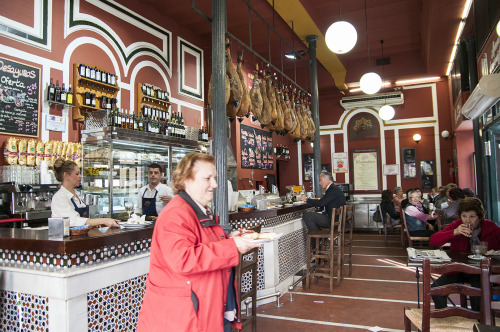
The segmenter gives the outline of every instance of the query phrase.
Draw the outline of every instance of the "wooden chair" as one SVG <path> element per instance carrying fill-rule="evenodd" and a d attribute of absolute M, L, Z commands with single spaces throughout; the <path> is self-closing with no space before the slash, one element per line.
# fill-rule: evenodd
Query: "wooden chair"
<path fill-rule="evenodd" d="M 341 270 L 342 270 L 341 274 L 343 279 L 344 259 L 349 265 L 348 275 L 352 276 L 352 254 L 353 234 L 353 230 L 355 226 L 354 211 L 355 207 L 352 205 L 344 205 L 344 214 L 345 216 L 342 227 L 343 231 L 343 248 Z M 346 251 L 347 247 L 347 259 L 345 259 Z M 347 223 L 349 225 L 347 228 Z"/>
<path fill-rule="evenodd" d="M 471 331 L 479 319 L 482 324 L 486 324 L 486 313 L 491 311 L 490 306 L 488 301 L 483 301 L 480 312 L 478 312 L 458 306 L 441 309 L 431 309 L 431 295 L 447 296 L 450 294 L 464 294 L 468 296 L 483 296 L 484 289 L 468 286 L 461 284 L 452 284 L 431 288 L 432 279 L 430 274 L 438 274 L 458 272 L 464 273 L 481 275 L 481 283 L 487 282 L 490 268 L 490 260 L 486 258 L 481 261 L 481 266 L 473 266 L 462 263 L 452 263 L 441 265 L 431 266 L 429 259 L 424 259 L 423 264 L 423 309 L 404 307 L 404 319 L 405 331 L 411 331 L 411 326 L 412 322 L 421 332 L 436 331 Z"/>
<path fill-rule="evenodd" d="M 490 307 L 490 311 L 486 313 L 486 319 L 485 324 L 490 325 L 498 325 L 495 321 L 495 317 L 500 317 L 500 301 L 493 301 L 493 295 L 500 295 L 500 266 L 495 266 L 491 265 L 488 277 L 487 283 L 481 285 L 484 291 L 481 305 L 485 305 L 484 302 L 489 302 Z"/>
<path fill-rule="evenodd" d="M 404 229 L 404 232 L 406 236 L 408 243 L 408 247 L 413 247 L 413 241 L 424 243 L 426 242 L 428 248 L 430 245 L 430 237 L 428 236 L 424 237 L 418 236 L 411 236 L 409 231 L 407 227 L 406 219 L 404 210 L 402 209 L 400 213 L 401 227 L 405 228 Z"/>
<path fill-rule="evenodd" d="M 256 326 L 257 302 L 257 284 L 258 252 L 259 248 L 257 247 L 244 254 L 245 255 L 239 254 L 239 264 L 236 269 L 236 278 L 238 297 L 239 302 L 242 303 L 247 298 L 251 297 L 252 301 L 252 312 L 250 316 L 243 315 L 243 311 L 241 311 L 241 321 L 242 329 L 251 323 L 252 327 L 251 332 L 257 332 Z M 242 286 L 242 276 L 249 271 L 251 271 L 252 280 L 250 289 L 243 291 Z"/>
<path fill-rule="evenodd" d="M 338 287 L 341 281 L 341 270 L 343 247 L 343 231 L 342 227 L 345 217 L 345 211 L 342 206 L 341 208 L 332 210 L 332 217 L 330 229 L 312 231 L 307 234 L 307 257 L 306 280 L 305 288 L 308 290 L 310 286 L 310 280 L 312 277 L 317 278 L 322 277 L 329 278 L 330 286 L 330 292 L 333 292 L 333 280 L 336 276 Z M 334 220 L 337 215 L 339 220 Z M 314 243 L 314 248 L 311 247 Z"/>
<path fill-rule="evenodd" d="M 382 206 L 378 205 L 376 210 L 375 213 L 379 213 L 381 219 L 383 223 L 384 236 L 384 242 L 385 246 L 387 246 L 387 242 L 388 230 L 387 224 L 390 223 L 391 217 L 387 213 L 385 219 L 382 210 Z M 401 240 L 401 244 L 404 249 L 404 235 L 402 227 L 402 222 L 399 223 L 401 224 L 395 225 L 389 228 L 396 231 L 400 234 Z"/>

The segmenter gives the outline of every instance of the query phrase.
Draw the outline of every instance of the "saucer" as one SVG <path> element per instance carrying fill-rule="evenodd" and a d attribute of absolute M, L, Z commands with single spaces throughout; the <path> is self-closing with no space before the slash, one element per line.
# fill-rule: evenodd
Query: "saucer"
<path fill-rule="evenodd" d="M 486 256 L 481 255 L 481 256 L 469 255 L 468 258 L 472 260 L 483 260 L 481 259 L 486 258 Z"/>

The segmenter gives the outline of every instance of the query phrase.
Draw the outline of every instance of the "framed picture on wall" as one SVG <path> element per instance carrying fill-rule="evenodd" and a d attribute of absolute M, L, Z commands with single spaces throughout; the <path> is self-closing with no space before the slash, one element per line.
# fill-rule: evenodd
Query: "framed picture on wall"
<path fill-rule="evenodd" d="M 403 169 L 403 178 L 409 179 L 412 178 L 417 178 L 417 174 L 416 153 L 416 149 L 414 148 L 402 148 L 402 154 L 401 154 Z"/>
<path fill-rule="evenodd" d="M 420 182 L 420 186 L 422 190 L 428 190 L 432 189 L 435 185 L 434 174 L 434 160 L 421 160 L 420 163 L 420 178 L 421 178 Z"/>
<path fill-rule="evenodd" d="M 378 153 L 378 149 L 357 149 L 351 151 L 351 160 L 354 190 L 356 192 L 364 191 L 362 192 L 376 192 L 380 191 L 379 162 Z"/>

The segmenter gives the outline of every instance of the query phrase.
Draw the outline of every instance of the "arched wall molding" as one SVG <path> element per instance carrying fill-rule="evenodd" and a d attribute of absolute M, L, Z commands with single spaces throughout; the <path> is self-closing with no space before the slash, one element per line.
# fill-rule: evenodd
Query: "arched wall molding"
<path fill-rule="evenodd" d="M 92 31 L 100 35 L 108 41 L 116 51 L 124 69 L 124 77 L 128 76 L 128 72 L 133 61 L 139 56 L 146 55 L 156 58 L 164 67 L 170 77 L 172 77 L 172 36 L 171 32 L 126 8 L 114 1 L 110 0 L 85 0 L 89 3 L 107 12 L 156 37 L 162 41 L 162 50 L 153 44 L 145 42 L 136 42 L 126 46 L 117 33 L 108 25 L 101 20 L 88 14 L 80 13 L 80 0 L 65 0 L 65 13 L 64 36 L 66 38 L 71 34 L 77 31 L 83 30 Z"/>

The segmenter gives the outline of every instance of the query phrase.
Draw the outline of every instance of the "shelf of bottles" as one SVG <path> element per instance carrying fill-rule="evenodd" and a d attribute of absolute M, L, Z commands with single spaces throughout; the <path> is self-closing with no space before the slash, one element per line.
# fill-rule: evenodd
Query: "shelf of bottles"
<path fill-rule="evenodd" d="M 79 64 L 75 63 L 73 68 L 74 78 L 73 84 L 74 92 L 74 98 L 73 119 L 83 121 L 85 113 L 100 110 L 109 110 L 116 108 L 117 102 L 116 96 L 120 89 L 117 85 L 118 76 L 103 69 L 85 64 Z"/>
<path fill-rule="evenodd" d="M 281 144 L 282 145 L 278 145 L 275 149 L 276 149 L 276 156 L 277 160 L 284 160 L 288 161 L 290 158 L 289 149 L 288 147 Z"/>
<path fill-rule="evenodd" d="M 70 83 L 67 91 L 64 83 L 62 83 L 62 86 L 59 86 L 59 82 L 57 79 L 55 86 L 52 78 L 50 78 L 50 83 L 47 90 L 47 97 L 46 102 L 52 105 L 52 104 L 59 105 L 63 107 L 73 107 L 73 93 L 71 84 Z"/>

